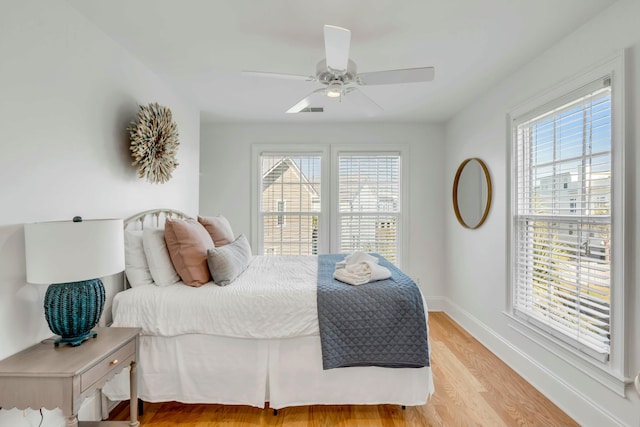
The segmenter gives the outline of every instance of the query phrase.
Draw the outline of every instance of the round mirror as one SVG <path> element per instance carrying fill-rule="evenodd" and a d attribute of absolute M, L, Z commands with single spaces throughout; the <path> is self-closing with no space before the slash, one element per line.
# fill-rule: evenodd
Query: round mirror
<path fill-rule="evenodd" d="M 483 161 L 477 158 L 470 158 L 463 161 L 460 165 L 456 173 L 453 186 L 453 205 L 456 216 L 461 225 L 467 228 L 475 229 L 482 225 L 486 219 L 488 215 L 491 203 L 492 191 L 491 181 L 488 169 Z"/>

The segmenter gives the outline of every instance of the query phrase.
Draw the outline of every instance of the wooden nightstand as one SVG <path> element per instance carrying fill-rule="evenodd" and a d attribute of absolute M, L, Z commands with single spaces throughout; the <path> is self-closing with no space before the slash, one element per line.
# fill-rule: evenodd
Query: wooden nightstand
<path fill-rule="evenodd" d="M 137 419 L 137 388 L 135 375 L 138 345 L 139 328 L 117 328 L 94 328 L 98 333 L 97 337 L 88 340 L 78 347 L 65 346 L 55 347 L 52 342 L 37 344 L 0 362 L 0 407 L 7 409 L 15 407 L 19 409 L 34 408 L 60 408 L 67 419 L 67 427 L 121 426 L 135 427 L 140 425 Z M 130 421 L 112 422 L 78 422 L 77 413 L 84 398 L 92 394 L 126 366 L 131 366 L 130 381 L 131 386 L 130 409 Z"/>

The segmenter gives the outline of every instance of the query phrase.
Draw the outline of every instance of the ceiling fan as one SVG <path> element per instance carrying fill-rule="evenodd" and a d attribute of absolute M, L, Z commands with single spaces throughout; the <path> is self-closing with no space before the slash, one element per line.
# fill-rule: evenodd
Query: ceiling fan
<path fill-rule="evenodd" d="M 266 72 L 250 71 L 243 71 L 244 75 L 312 81 L 320 82 L 324 86 L 312 92 L 285 112 L 290 113 L 297 113 L 310 110 L 312 99 L 317 96 L 325 96 L 342 100 L 342 98 L 348 99 L 371 113 L 382 111 L 381 107 L 369 97 L 359 90 L 357 86 L 378 85 L 420 82 L 430 81 L 434 79 L 435 71 L 434 67 L 425 67 L 358 73 L 356 64 L 349 57 L 351 34 L 350 30 L 332 25 L 324 25 L 325 58 L 317 63 L 315 76 L 307 76 Z"/>

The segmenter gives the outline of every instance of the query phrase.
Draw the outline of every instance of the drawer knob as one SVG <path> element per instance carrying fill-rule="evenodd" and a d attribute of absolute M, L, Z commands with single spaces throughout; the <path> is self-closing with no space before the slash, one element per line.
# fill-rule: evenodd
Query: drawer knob
<path fill-rule="evenodd" d="M 115 359 L 111 361 L 110 364 L 110 365 L 114 366 L 118 364 L 119 362 L 119 360 L 117 359 Z"/>

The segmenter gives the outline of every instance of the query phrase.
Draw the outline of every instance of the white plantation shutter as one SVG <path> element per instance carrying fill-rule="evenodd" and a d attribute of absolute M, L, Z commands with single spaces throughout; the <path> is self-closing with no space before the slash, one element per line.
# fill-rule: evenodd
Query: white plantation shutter
<path fill-rule="evenodd" d="M 309 255 L 318 253 L 319 228 L 321 212 L 321 162 L 322 158 L 320 154 L 283 155 L 279 154 L 261 154 L 260 159 L 260 209 L 259 216 L 263 254 L 268 255 Z"/>
<path fill-rule="evenodd" d="M 398 263 L 401 183 L 400 178 L 401 161 L 399 153 L 339 153 L 338 158 L 338 226 L 339 252 L 350 253 L 355 251 L 376 252 L 383 256 L 393 263 Z"/>
<path fill-rule="evenodd" d="M 601 361 L 608 360 L 610 349 L 611 307 L 611 257 L 616 255 L 611 252 L 612 185 L 611 78 L 605 77 L 557 101 L 514 120 L 515 136 L 514 202 L 513 215 L 515 240 L 513 305 L 515 313 L 553 335 Z"/>

